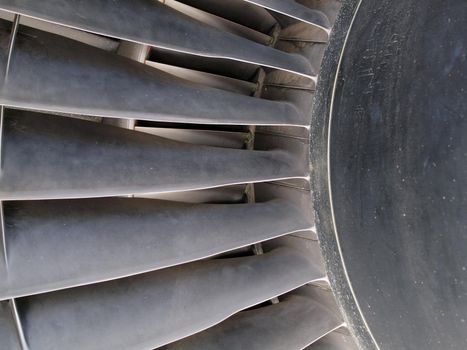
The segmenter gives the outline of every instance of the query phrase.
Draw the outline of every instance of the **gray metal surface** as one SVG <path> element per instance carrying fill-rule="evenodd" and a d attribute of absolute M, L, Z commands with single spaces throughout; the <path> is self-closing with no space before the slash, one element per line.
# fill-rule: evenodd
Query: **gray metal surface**
<path fill-rule="evenodd" d="M 167 350 L 238 350 L 242 349 L 255 350 L 300 350 L 315 342 L 320 338 L 342 325 L 342 321 L 334 314 L 334 310 L 327 310 L 320 302 L 305 296 L 294 295 L 277 304 L 257 309 L 242 312 L 232 317 L 226 321 L 206 331 L 167 346 L 162 349 Z"/>
<path fill-rule="evenodd" d="M 324 337 L 309 347 L 306 348 L 306 350 L 360 350 L 353 340 L 351 335 L 347 333 L 346 329 L 339 329 L 334 332 Z"/>
<path fill-rule="evenodd" d="M 249 27 L 227 19 L 222 16 L 217 16 L 200 9 L 195 6 L 189 6 L 177 0 L 164 0 L 164 4 L 172 8 L 177 11 L 181 12 L 198 21 L 222 31 L 233 34 L 263 45 L 272 47 L 272 43 L 274 42 L 274 38 L 267 33 L 260 32 Z"/>
<path fill-rule="evenodd" d="M 269 101 L 196 85 L 126 58 L 59 36 L 31 29 L 22 28 L 18 34 L 13 52 L 8 79 L 5 81 L 4 70 L 0 72 L 1 83 L 0 96 L 0 103 L 7 106 L 49 111 L 97 116 L 127 118 L 173 122 L 216 124 L 247 124 L 256 125 L 265 124 L 306 125 L 306 117 L 292 103 Z M 0 46 L 3 51 L 7 50 L 9 31 L 0 31 Z M 0 66 L 6 66 L 5 57 L 0 57 Z"/>
<path fill-rule="evenodd" d="M 158 193 L 143 194 L 135 195 L 135 197 L 173 201 L 185 203 L 210 203 L 233 204 L 243 203 L 245 195 L 245 184 L 237 184 L 239 185 L 226 186 L 222 187 L 180 192 Z"/>
<path fill-rule="evenodd" d="M 0 337 L 0 348 L 29 350 L 80 349 L 151 349 L 187 338 L 185 344 L 201 338 L 200 349 L 301 349 L 343 324 L 328 291 L 307 284 L 326 286 L 328 282 L 313 227 L 309 182 L 309 120 L 316 74 L 312 67 L 319 67 L 320 56 L 308 48 L 311 40 L 326 41 L 330 15 L 320 3 L 272 2 L 222 1 L 80 0 L 0 1 L 0 18 L 10 19 L 8 10 L 22 14 L 18 36 L 10 38 L 11 23 L 0 23 L 0 66 L 5 66 L 9 41 L 13 41 L 9 77 L 0 76 L 0 104 L 7 104 L 1 156 L 0 197 L 4 211 L 3 228 L 5 259 L 0 265 L 0 301 L 0 315 Z M 289 25 L 298 25 L 290 35 L 283 30 Z M 133 131 L 135 127 L 156 135 Z M 140 64 L 149 61 L 153 67 Z"/>
<path fill-rule="evenodd" d="M 238 23 L 262 33 L 269 33 L 276 26 L 277 22 L 275 18 L 265 9 L 256 5 L 240 0 L 219 1 L 217 0 L 180 0 L 178 1 L 221 17 L 226 18 L 236 23 Z"/>
<path fill-rule="evenodd" d="M 13 312 L 11 308 L 11 302 L 7 301 L 1 301 L 0 304 L 0 349 L 11 350 L 22 350 L 20 340 L 18 336 L 18 331 L 15 324 L 13 316 Z"/>
<path fill-rule="evenodd" d="M 4 202 L 5 229 L 8 267 L 0 263 L 0 299 L 4 299 L 45 292 L 123 277 L 197 260 L 301 230 L 309 230 L 313 223 L 289 202 L 280 200 L 263 203 L 227 205 L 189 204 L 144 199 L 113 198 L 107 199 L 18 202 Z"/>
<path fill-rule="evenodd" d="M 3 171 L 0 177 L 0 196 L 2 200 L 100 197 L 155 192 L 167 192 L 198 189 L 238 183 L 263 181 L 306 176 L 306 165 L 295 161 L 294 156 L 281 150 L 261 151 L 239 150 L 184 144 L 147 134 L 76 119 L 9 110 L 6 114 L 3 153 Z"/>
<path fill-rule="evenodd" d="M 146 59 L 145 64 L 175 76 L 194 83 L 206 86 L 251 96 L 258 90 L 258 83 L 243 80 L 235 79 L 216 74 L 213 74 L 195 70 L 154 62 Z"/>
<path fill-rule="evenodd" d="M 120 43 L 118 40 L 111 38 L 102 36 L 87 32 L 85 32 L 68 27 L 63 26 L 49 22 L 45 22 L 31 17 L 20 16 L 20 24 L 29 27 L 55 34 L 68 38 L 79 41 L 86 44 L 114 53 L 118 50 Z M 8 12 L 0 9 L 0 18 L 9 22 L 13 22 L 15 15 L 14 13 Z"/>
<path fill-rule="evenodd" d="M 257 5 L 258 5 L 278 13 L 280 13 L 293 18 L 322 28 L 328 31 L 331 27 L 329 20 L 326 15 L 322 12 L 317 10 L 311 9 L 299 3 L 294 0 L 243 0 Z"/>
<path fill-rule="evenodd" d="M 120 280 L 24 298 L 17 301 L 23 322 L 27 341 L 31 349 L 38 350 L 73 349 L 149 349 L 164 345 L 212 326 L 239 311 L 296 288 L 306 283 L 324 277 L 315 268 L 309 258 L 293 250 L 282 249 L 264 255 L 251 257 L 208 261 L 190 264 Z"/>
<path fill-rule="evenodd" d="M 173 140 L 191 144 L 206 145 L 218 147 L 239 149 L 243 149 L 250 135 L 245 132 L 235 132 L 211 130 L 189 129 L 158 127 L 160 128 L 154 127 L 136 126 L 134 130 Z"/>
<path fill-rule="evenodd" d="M 267 46 L 260 45 L 235 35 L 212 28 L 164 5 L 157 1 L 147 0 L 102 0 L 98 1 L 90 0 L 40 0 L 0 0 L 0 9 L 6 10 L 75 28 L 99 34 L 167 49 L 209 57 L 231 59 L 288 71 L 309 77 L 316 76 L 310 64 L 303 56 L 286 53 Z M 320 23 L 325 20 L 319 16 L 307 16 L 311 20 L 316 20 Z"/>

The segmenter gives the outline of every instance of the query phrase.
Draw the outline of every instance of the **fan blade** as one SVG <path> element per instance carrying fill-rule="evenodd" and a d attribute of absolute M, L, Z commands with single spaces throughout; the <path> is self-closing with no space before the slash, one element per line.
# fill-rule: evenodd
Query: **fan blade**
<path fill-rule="evenodd" d="M 4 203 L 4 210 L 8 263 L 4 276 L 0 278 L 0 298 L 4 299 L 45 292 L 108 280 L 150 271 L 201 259 L 290 233 L 310 229 L 313 223 L 288 201 L 280 200 L 251 204 L 214 205 L 202 204 L 196 205 L 145 199 L 110 198 L 105 199 L 11 202 Z"/>
<path fill-rule="evenodd" d="M 239 313 L 221 324 L 188 338 L 166 346 L 163 350 L 232 350 L 237 349 L 260 350 L 266 349 L 271 350 L 300 350 L 306 347 L 343 324 L 335 315 L 313 299 L 302 296 L 292 296 L 287 300 L 274 305 Z"/>
<path fill-rule="evenodd" d="M 328 17 L 322 12 L 317 10 L 311 9 L 305 6 L 300 4 L 293 0 L 243 0 L 252 3 L 270 10 L 287 16 L 298 20 L 304 22 L 311 24 L 324 29 L 328 31 L 331 27 Z"/>
<path fill-rule="evenodd" d="M 291 103 L 265 100 L 212 88 L 200 86 L 183 80 L 145 65 L 100 49 L 49 33 L 30 29 L 20 31 L 16 38 L 7 80 L 3 69 L 0 74 L 2 85 L 0 92 L 0 105 L 36 110 L 107 117 L 128 118 L 157 121 L 214 124 L 287 125 L 306 125 L 306 117 Z M 6 66 L 9 31 L 0 30 L 0 47 L 6 55 L 0 58 L 0 66 Z"/>
<path fill-rule="evenodd" d="M 230 59 L 287 71 L 309 77 L 316 77 L 310 64 L 304 57 L 280 51 L 268 46 L 264 46 L 238 36 L 218 30 L 195 20 L 157 1 L 147 0 L 95 0 L 0 0 L 0 9 L 95 33 L 175 51 L 199 55 L 206 57 Z"/>
<path fill-rule="evenodd" d="M 288 249 L 279 249 L 267 254 L 250 257 L 207 261 L 189 264 L 120 280 L 18 299 L 17 303 L 23 322 L 28 344 L 33 350 L 76 349 L 149 349 L 165 345 L 203 330 L 216 324 L 239 311 L 323 277 L 308 257 L 294 250 Z"/>
<path fill-rule="evenodd" d="M 307 176 L 306 165 L 287 152 L 279 150 L 265 151 L 240 150 L 193 145 L 172 141 L 148 134 L 66 117 L 48 116 L 27 112 L 8 110 L 5 117 L 5 129 L 3 151 L 3 170 L 0 176 L 0 199 L 7 200 L 79 198 L 112 196 L 156 192 L 162 193 L 216 187 L 224 185 Z"/>

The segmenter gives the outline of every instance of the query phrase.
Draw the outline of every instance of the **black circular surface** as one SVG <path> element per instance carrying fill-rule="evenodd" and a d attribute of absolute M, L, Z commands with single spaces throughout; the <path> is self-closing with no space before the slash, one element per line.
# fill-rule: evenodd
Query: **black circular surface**
<path fill-rule="evenodd" d="M 367 323 L 381 349 L 467 349 L 467 41 L 467 0 L 431 0 L 377 1 L 363 0 L 346 44 L 335 92 L 330 133 L 330 180 L 335 222 L 349 278 Z"/>

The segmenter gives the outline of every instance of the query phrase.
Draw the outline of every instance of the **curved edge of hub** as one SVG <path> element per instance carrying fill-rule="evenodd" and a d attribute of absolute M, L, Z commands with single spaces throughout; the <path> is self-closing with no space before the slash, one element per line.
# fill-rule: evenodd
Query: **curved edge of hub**
<path fill-rule="evenodd" d="M 332 201 L 329 184 L 328 139 L 330 121 L 332 117 L 332 106 L 335 81 L 338 73 L 341 55 L 345 49 L 347 37 L 362 0 L 343 0 L 341 10 L 333 29 L 328 47 L 325 53 L 319 77 L 326 77 L 318 80 L 312 116 L 311 129 L 311 158 L 312 170 L 311 177 L 316 224 L 322 252 L 325 262 L 328 275 L 334 294 L 348 326 L 357 341 L 359 348 L 366 350 L 378 350 L 379 348 L 373 337 L 354 295 L 351 283 L 348 277 L 344 261 L 341 254 L 338 234 L 334 226 Z"/>

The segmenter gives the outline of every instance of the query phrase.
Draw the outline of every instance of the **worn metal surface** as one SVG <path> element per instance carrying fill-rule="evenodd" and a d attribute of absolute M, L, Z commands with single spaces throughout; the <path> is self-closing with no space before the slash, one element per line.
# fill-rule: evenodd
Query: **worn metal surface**
<path fill-rule="evenodd" d="M 205 86 L 251 96 L 257 91 L 258 87 L 257 83 L 226 77 L 221 75 L 208 73 L 195 70 L 154 62 L 155 61 L 146 60 L 146 64 L 162 71 L 191 82 Z"/>
<path fill-rule="evenodd" d="M 328 335 L 327 335 L 310 346 L 305 349 L 308 350 L 359 350 L 360 348 L 356 346 L 351 335 L 347 333 L 345 329 L 339 329 Z"/>
<path fill-rule="evenodd" d="M 315 342 L 322 337 L 342 325 L 342 321 L 330 310 L 324 307 L 320 302 L 306 296 L 294 295 L 277 304 L 261 308 L 242 312 L 222 323 L 206 331 L 167 346 L 162 349 L 167 350 L 217 350 L 221 349 L 278 350 L 300 350 Z"/>
<path fill-rule="evenodd" d="M 50 291 L 119 278 L 201 259 L 287 234 L 310 229 L 312 222 L 289 202 L 280 200 L 263 203 L 228 205 L 189 204 L 143 199 L 106 199 L 18 202 L 5 202 L 4 207 L 5 229 L 8 267 L 3 265 L 0 271 L 0 299 L 5 299 Z"/>
<path fill-rule="evenodd" d="M 302 5 L 294 0 L 243 0 L 248 2 L 253 3 L 268 9 L 285 15 L 293 18 L 322 28 L 328 31 L 331 27 L 329 20 L 323 12 L 316 10 L 310 8 Z"/>
<path fill-rule="evenodd" d="M 192 144 L 204 145 L 227 148 L 239 149 L 243 149 L 248 139 L 249 134 L 245 132 L 236 132 L 212 130 L 192 129 L 171 128 L 165 127 L 156 127 L 136 126 L 134 130 L 177 141 Z"/>
<path fill-rule="evenodd" d="M 314 270 L 312 262 L 307 257 L 292 250 L 282 249 L 271 253 L 252 257 L 208 261 L 175 267 L 157 272 L 115 281 L 24 298 L 17 301 L 19 309 L 25 311 L 22 315 L 28 343 L 31 349 L 44 350 L 65 349 L 109 349 L 113 348 L 136 349 L 149 349 L 164 345 L 212 326 L 242 309 L 249 307 L 323 277 Z"/>
<path fill-rule="evenodd" d="M 293 155 L 280 150 L 262 151 L 238 150 L 185 144 L 142 133 L 81 120 L 9 110 L 5 122 L 3 169 L 0 179 L 0 198 L 4 200 L 103 197 L 108 196 L 155 192 L 168 192 L 206 188 L 248 182 L 255 182 L 306 176 L 306 164 L 297 163 Z"/>
<path fill-rule="evenodd" d="M 321 78 L 318 82 L 312 116 L 311 127 L 311 162 L 313 166 L 311 174 L 311 184 L 313 191 L 316 227 L 330 282 L 347 324 L 356 340 L 359 349 L 374 350 L 376 346 L 365 320 L 360 311 L 360 306 L 354 297 L 352 287 L 348 278 L 346 267 L 341 256 L 339 241 L 333 226 L 333 215 L 329 184 L 329 178 L 328 159 L 330 155 L 328 146 L 330 121 L 330 110 L 333 99 L 334 85 L 343 48 L 345 44 L 348 32 L 352 25 L 360 0 L 346 0 L 333 28 L 333 32 L 330 39 L 330 44 L 326 52 L 321 69 Z M 336 350 L 341 342 L 333 339 L 330 343 L 318 344 L 313 346 L 320 346 L 324 349 Z"/>
<path fill-rule="evenodd" d="M 247 2 L 243 0 L 233 0 L 221 2 L 214 0 L 179 0 L 183 3 L 220 17 L 229 19 L 231 21 L 253 29 L 263 33 L 269 33 L 276 26 L 277 20 L 265 9 L 259 6 Z"/>
<path fill-rule="evenodd" d="M 309 77 L 315 77 L 312 67 L 305 57 L 283 52 L 267 46 L 257 44 L 252 41 L 210 27 L 166 6 L 158 1 L 146 0 L 102 0 L 98 1 L 90 0 L 44 0 L 40 1 L 30 0 L 0 0 L 0 9 L 6 10 L 87 31 L 108 36 L 181 52 L 195 54 L 207 57 L 231 59 L 288 71 Z M 324 14 L 320 16 L 307 16 L 312 20 L 316 20 L 320 23 L 327 19 Z M 305 14 L 306 8 L 302 6 Z"/>
<path fill-rule="evenodd" d="M 220 3 L 209 0 L 152 2 L 145 0 L 131 1 L 4 1 L 0 1 L 0 18 L 12 19 L 1 8 L 21 13 L 19 34 L 12 49 L 10 75 L 0 81 L 0 103 L 8 104 L 0 180 L 0 199 L 17 199 L 4 202 L 5 261 L 0 267 L 0 297 L 13 299 L 1 303 L 0 318 L 8 332 L 0 342 L 0 348 L 20 345 L 24 349 L 152 349 L 204 331 L 246 308 L 256 308 L 218 326 L 223 330 L 238 319 L 244 327 L 244 316 L 263 322 L 254 328 L 234 329 L 226 348 L 245 340 L 256 346 L 301 349 L 341 324 L 335 305 L 321 295 L 302 294 L 296 289 L 310 282 L 328 286 L 316 238 L 312 232 L 313 218 L 310 208 L 308 128 L 312 93 L 295 93 L 295 87 L 314 88 L 315 70 L 321 58 L 314 50 L 307 50 L 309 40 L 325 41 L 328 31 L 317 27 L 333 15 L 314 10 L 320 3 L 306 7 L 290 1 L 288 13 L 239 0 Z M 293 44 L 284 44 L 281 32 L 290 24 L 300 24 L 293 31 Z M 6 22 L 0 44 L 6 54 L 12 24 Z M 174 200 L 178 202 L 124 198 L 97 198 L 121 195 Z M 116 128 L 109 125 L 150 130 L 156 136 Z M 148 59 L 164 72 L 118 56 L 118 54 L 144 63 Z M 10 107 L 47 112 L 16 111 Z M 284 84 L 280 89 L 265 84 Z M 106 53 L 87 44 L 108 49 Z M 306 289 L 321 291 L 310 284 Z M 273 185 L 263 182 L 281 180 Z M 250 182 L 263 183 L 255 188 Z M 76 120 L 72 116 L 96 122 Z M 266 308 L 270 302 L 280 304 Z"/>
<path fill-rule="evenodd" d="M 13 316 L 13 312 L 9 301 L 1 301 L 0 304 L 0 348 L 8 350 L 24 350 L 21 346 L 20 340 L 18 336 L 18 332 Z"/>
<path fill-rule="evenodd" d="M 467 229 L 467 91 L 466 87 L 467 65 L 466 54 L 467 4 L 464 0 L 424 1 L 363 1 L 347 41 L 337 81 L 332 109 L 329 140 L 329 156 L 330 186 L 334 220 L 348 274 L 357 300 L 380 349 L 465 349 L 467 345 L 466 331 L 467 309 L 466 235 Z"/>
<path fill-rule="evenodd" d="M 12 56 L 10 70 L 7 81 L 2 70 L 1 75 L 0 103 L 7 106 L 57 112 L 81 114 L 93 116 L 127 118 L 173 122 L 216 124 L 265 124 L 306 125 L 306 117 L 292 104 L 287 102 L 269 101 L 196 85 L 126 58 L 65 38 L 36 30 L 23 28 L 18 34 Z M 9 35 L 9 31 L 0 31 L 0 48 L 6 53 Z M 1 56 L 0 66 L 6 66 L 6 56 Z"/>

